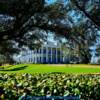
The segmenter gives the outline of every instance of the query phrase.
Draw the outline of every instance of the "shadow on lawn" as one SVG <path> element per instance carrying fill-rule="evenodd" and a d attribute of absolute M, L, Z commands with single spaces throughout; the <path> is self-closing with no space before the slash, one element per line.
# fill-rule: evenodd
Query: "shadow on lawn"
<path fill-rule="evenodd" d="M 25 69 L 25 68 L 29 66 L 23 66 L 21 67 L 9 69 L 0 69 L 0 71 L 17 71 Z"/>

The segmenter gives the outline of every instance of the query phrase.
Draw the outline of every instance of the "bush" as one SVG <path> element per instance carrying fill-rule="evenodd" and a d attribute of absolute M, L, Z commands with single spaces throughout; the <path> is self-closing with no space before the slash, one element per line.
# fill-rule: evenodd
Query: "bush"
<path fill-rule="evenodd" d="M 81 99 L 86 100 L 100 100 L 100 76 L 98 75 L 94 75 L 90 74 L 86 75 L 75 75 L 60 73 L 48 73 L 44 74 L 0 74 L 0 87 L 5 91 L 4 98 L 5 96 L 5 100 L 10 100 L 8 99 L 16 100 L 25 93 L 25 90 L 31 91 L 27 93 L 29 94 L 27 95 L 34 96 L 45 96 L 49 94 L 49 95 L 54 96 L 62 96 L 75 95 L 79 95 Z"/>

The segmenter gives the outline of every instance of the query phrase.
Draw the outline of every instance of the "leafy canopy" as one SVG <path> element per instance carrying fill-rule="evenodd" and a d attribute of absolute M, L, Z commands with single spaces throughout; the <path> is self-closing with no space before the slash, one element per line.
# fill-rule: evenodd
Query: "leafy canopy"
<path fill-rule="evenodd" d="M 0 49 L 0 53 L 5 54 L 7 55 L 12 54 L 20 50 L 22 46 L 27 46 L 33 49 L 35 47 L 40 47 L 43 42 L 46 41 L 47 37 L 49 32 L 52 32 L 59 36 L 60 35 L 65 37 L 70 41 L 75 44 L 78 45 L 80 50 L 84 51 L 83 55 L 87 55 L 89 51 L 88 50 L 89 46 L 95 42 L 96 36 L 98 35 L 97 32 L 100 28 L 100 1 L 98 0 L 57 0 L 53 3 L 51 4 L 45 3 L 48 1 L 46 0 L 0 0 L 0 38 L 1 42 Z M 85 52 L 84 50 L 84 45 L 87 44 L 88 44 L 85 49 Z M 81 47 L 80 45 L 81 43 L 82 45 Z"/>

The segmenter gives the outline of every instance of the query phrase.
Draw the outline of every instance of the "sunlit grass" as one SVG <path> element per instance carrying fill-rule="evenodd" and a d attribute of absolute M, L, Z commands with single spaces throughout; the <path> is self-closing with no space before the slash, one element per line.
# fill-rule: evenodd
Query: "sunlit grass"
<path fill-rule="evenodd" d="M 98 65 L 91 65 L 87 64 L 89 65 L 81 64 L 21 64 L 12 66 L 6 68 L 5 66 L 0 72 L 3 73 L 43 73 L 58 72 L 64 72 L 70 74 L 72 73 L 75 74 L 73 73 L 78 74 L 88 74 L 86 73 L 90 74 L 95 73 L 100 73 L 100 66 Z"/>

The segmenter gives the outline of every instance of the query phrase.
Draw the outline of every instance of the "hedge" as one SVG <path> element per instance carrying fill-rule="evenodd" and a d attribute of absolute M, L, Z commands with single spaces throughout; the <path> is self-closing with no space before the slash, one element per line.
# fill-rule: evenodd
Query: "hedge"
<path fill-rule="evenodd" d="M 39 73 L 31 74 L 7 74 L 1 73 L 0 76 L 0 94 L 2 93 L 4 96 L 4 100 L 8 100 L 13 99 L 11 100 L 16 100 L 24 94 L 22 93 L 26 93 L 27 95 L 34 96 L 44 96 L 48 95 L 53 96 L 70 96 L 68 95 L 74 96 L 78 96 L 83 100 L 100 100 L 100 75 L 98 74 L 86 74 L 81 75 L 73 74 L 57 73 L 53 73 L 37 74 Z"/>

